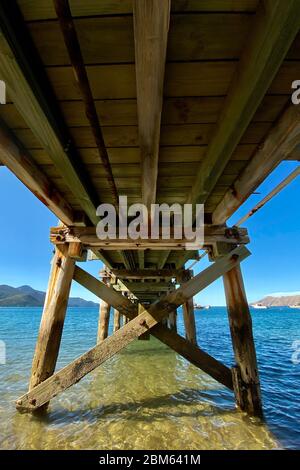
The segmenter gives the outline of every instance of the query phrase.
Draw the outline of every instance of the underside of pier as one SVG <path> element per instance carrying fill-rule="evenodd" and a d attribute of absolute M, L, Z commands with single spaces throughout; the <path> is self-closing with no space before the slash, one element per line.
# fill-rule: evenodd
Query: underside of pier
<path fill-rule="evenodd" d="M 28 392 L 17 400 L 17 409 L 30 411 L 45 410 L 51 400 L 136 339 L 147 340 L 153 335 L 187 360 L 233 391 L 239 408 L 252 415 L 262 416 L 260 388 L 250 314 L 242 277 L 241 262 L 249 256 L 247 229 L 226 226 L 229 218 L 283 160 L 300 160 L 300 107 L 291 103 L 292 84 L 300 75 L 300 0 L 121 0 L 40 0 L 3 0 L 0 5 L 0 78 L 6 89 L 6 104 L 0 104 L 0 163 L 13 172 L 61 222 L 49 232 L 55 250 Z M 102 203 L 118 205 L 119 197 L 126 195 L 129 204 L 142 203 L 150 210 L 151 204 L 204 204 L 204 249 L 209 255 L 211 265 L 195 276 L 185 263 L 201 258 L 199 251 L 174 235 L 174 219 L 168 239 L 100 240 L 97 236 L 97 207 Z M 231 369 L 204 352 L 197 343 L 193 297 L 221 276 L 224 283 L 235 363 Z M 72 280 L 79 283 L 101 299 L 97 345 L 61 370 L 55 371 Z M 99 260 L 100 279 L 93 277 L 77 263 Z M 182 305 L 186 337 L 177 334 L 176 311 Z M 109 318 L 114 317 L 113 335 L 108 335 Z"/>

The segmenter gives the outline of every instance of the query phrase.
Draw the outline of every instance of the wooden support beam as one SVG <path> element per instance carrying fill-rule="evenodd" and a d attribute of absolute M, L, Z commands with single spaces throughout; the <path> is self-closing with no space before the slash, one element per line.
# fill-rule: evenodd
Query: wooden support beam
<path fill-rule="evenodd" d="M 99 344 L 107 338 L 108 334 L 109 322 L 110 320 L 111 306 L 104 301 L 102 301 L 99 308 L 99 318 L 98 327 L 97 340 L 97 344 Z"/>
<path fill-rule="evenodd" d="M 296 146 L 300 139 L 300 106 L 290 105 L 283 114 L 276 124 L 271 130 L 262 145 L 261 145 L 244 170 L 235 182 L 233 188 L 227 191 L 224 197 L 218 205 L 213 213 L 213 223 L 224 223 L 240 206 L 277 166 Z"/>
<path fill-rule="evenodd" d="M 123 292 L 128 291 L 133 293 L 150 292 L 166 292 L 170 291 L 173 287 L 175 285 L 168 282 L 143 282 L 145 283 L 139 282 L 126 282 L 124 278 L 121 286 L 120 284 L 115 286 L 115 290 Z"/>
<path fill-rule="evenodd" d="M 244 216 L 236 223 L 236 227 L 242 224 L 255 214 L 263 207 L 284 189 L 295 179 L 300 175 L 300 165 L 294 170 L 270 192 L 257 204 Z"/>
<path fill-rule="evenodd" d="M 85 113 L 90 125 L 98 152 L 101 161 L 105 171 L 105 176 L 111 190 L 115 205 L 118 206 L 118 193 L 114 179 L 102 132 L 98 115 L 93 97 L 80 46 L 72 16 L 68 0 L 54 0 L 54 5 L 64 40 L 72 66 L 75 72 L 75 79 L 80 91 L 83 101 L 85 109 Z"/>
<path fill-rule="evenodd" d="M 134 0 L 133 7 L 135 51 L 136 84 L 137 92 L 138 124 L 142 169 L 142 201 L 149 209 L 151 204 L 155 203 L 157 180 L 161 117 L 163 97 L 164 76 L 170 13 L 170 0 Z"/>
<path fill-rule="evenodd" d="M 139 280 L 152 279 L 173 278 L 177 278 L 177 276 L 182 275 L 183 271 L 182 269 L 139 269 L 132 271 L 133 270 L 115 269 L 114 268 L 110 270 L 117 278 L 122 279 L 135 279 Z"/>
<path fill-rule="evenodd" d="M 299 0 L 292 0 L 285 2 L 274 0 L 259 3 L 254 25 L 246 43 L 236 74 L 233 78 L 223 110 L 216 128 L 216 132 L 210 143 L 204 159 L 201 163 L 190 194 L 187 203 L 205 203 L 252 119 L 286 55 L 299 30 L 300 4 Z"/>
<path fill-rule="evenodd" d="M 138 339 L 139 340 L 144 340 L 142 341 L 149 340 L 150 340 L 150 335 L 149 331 L 146 331 L 146 332 L 139 336 Z M 139 304 L 138 307 L 138 314 L 142 313 L 144 309 L 143 305 L 141 304 Z"/>
<path fill-rule="evenodd" d="M 168 324 L 169 328 L 170 329 L 176 333 L 177 333 L 177 309 L 174 309 L 174 311 L 170 312 L 168 320 Z"/>
<path fill-rule="evenodd" d="M 10 98 L 17 110 L 24 119 L 43 148 L 47 149 L 47 152 L 67 186 L 77 199 L 82 209 L 94 225 L 100 220 L 96 215 L 96 209 L 99 203 L 99 199 L 93 185 L 84 170 L 80 155 L 75 147 L 69 131 L 66 125 L 48 77 L 16 2 L 6 1 L 0 3 L 0 25 L 1 29 L 0 44 L 0 59 L 1 79 L 5 81 Z"/>
<path fill-rule="evenodd" d="M 53 185 L 46 175 L 40 170 L 28 152 L 23 147 L 18 140 L 7 127 L 3 122 L 0 122 L 0 154 L 1 160 L 9 170 L 13 172 L 16 176 L 31 192 L 37 196 L 39 200 L 51 210 L 64 224 L 69 225 L 75 224 L 75 215 L 72 209 L 59 192 Z"/>
<path fill-rule="evenodd" d="M 183 311 L 183 315 L 185 330 L 185 336 L 187 340 L 193 344 L 197 345 L 196 325 L 195 321 L 194 308 L 193 297 L 192 297 L 182 304 Z M 180 281 L 184 286 L 184 283 L 189 281 L 192 277 L 192 271 L 185 271 Z"/>
<path fill-rule="evenodd" d="M 111 309 L 111 305 L 103 300 L 101 301 L 99 308 L 99 318 L 98 323 L 97 340 L 97 344 L 99 344 L 107 338 L 109 326 Z M 108 278 L 103 278 L 103 283 L 109 287 L 110 285 L 110 279 Z"/>
<path fill-rule="evenodd" d="M 139 269 L 144 269 L 145 265 L 145 250 L 141 250 L 139 251 L 138 252 L 138 263 Z"/>
<path fill-rule="evenodd" d="M 218 361 L 195 345 L 192 344 L 181 336 L 170 330 L 159 325 L 158 325 L 151 329 L 151 334 L 152 334 L 161 341 L 194 365 L 223 385 L 232 390 L 233 389 L 232 376 L 227 367 Z"/>
<path fill-rule="evenodd" d="M 68 249 L 68 256 L 76 260 L 81 260 L 83 255 L 83 253 L 82 244 L 79 242 L 73 242 L 69 244 Z"/>
<path fill-rule="evenodd" d="M 119 311 L 115 309 L 114 310 L 114 317 L 113 332 L 115 332 L 119 330 L 121 326 L 121 316 Z"/>
<path fill-rule="evenodd" d="M 58 248 L 56 248 L 52 263 L 51 271 L 38 337 L 34 356 L 33 360 L 29 390 L 31 390 L 52 375 L 55 369 L 57 359 L 58 355 L 64 323 L 70 289 L 74 271 L 75 262 Z"/>
<path fill-rule="evenodd" d="M 234 370 L 234 375 L 235 393 L 238 406 L 249 414 L 257 416 L 262 416 L 262 408 L 260 388 L 256 355 L 252 329 L 252 322 L 243 282 L 240 266 L 236 266 L 231 270 L 227 271 L 223 276 L 228 311 L 230 328 L 235 358 L 237 366 Z"/>
<path fill-rule="evenodd" d="M 96 227 L 73 227 L 65 228 L 63 232 L 60 227 L 52 227 L 50 234 L 50 241 L 54 244 L 77 242 L 81 242 L 86 249 L 119 250 L 143 250 L 146 248 L 154 250 L 168 250 L 171 248 L 177 250 L 182 250 L 186 249 L 186 244 L 192 242 L 185 239 L 179 240 L 174 238 L 166 239 L 142 239 L 134 240 L 128 239 L 124 240 L 119 238 L 102 240 L 97 237 L 96 231 Z M 230 228 L 223 225 L 204 225 L 204 245 L 210 245 L 217 242 L 225 242 L 229 244 L 246 244 L 250 242 L 246 228 L 238 228 L 234 227 Z M 131 265 L 128 269 L 134 269 Z"/>
<path fill-rule="evenodd" d="M 32 391 L 22 396 L 17 402 L 17 408 L 21 410 L 34 411 L 41 407 L 51 399 L 77 382 L 90 372 L 110 358 L 129 344 L 136 338 L 147 332 L 148 327 L 153 326 L 147 323 L 146 314 L 141 314 L 132 320 L 115 333 L 100 344 L 90 350 L 62 369 L 53 376 L 40 384 Z M 187 359 L 193 364 L 207 373 L 224 385 L 231 389 L 233 387 L 232 382 L 231 371 L 225 366 L 213 358 L 203 351 L 189 343 L 183 338 L 167 328 L 161 326 L 152 332 L 156 337 Z"/>
<path fill-rule="evenodd" d="M 216 280 L 219 276 L 232 269 L 251 253 L 244 247 L 240 247 L 222 258 L 179 288 L 171 293 L 164 296 L 149 307 L 141 307 L 141 313 L 136 317 L 136 307 L 129 300 L 78 267 L 75 268 L 74 279 L 104 300 L 119 310 L 122 314 L 131 319 L 123 328 L 61 370 L 31 391 L 20 398 L 17 403 L 18 409 L 36 410 L 59 393 L 68 388 L 126 346 L 132 341 L 146 332 L 157 326 L 153 333 L 157 337 L 195 365 L 201 368 L 221 383 L 232 389 L 232 377 L 229 369 L 172 331 L 157 324 L 177 307 Z"/>

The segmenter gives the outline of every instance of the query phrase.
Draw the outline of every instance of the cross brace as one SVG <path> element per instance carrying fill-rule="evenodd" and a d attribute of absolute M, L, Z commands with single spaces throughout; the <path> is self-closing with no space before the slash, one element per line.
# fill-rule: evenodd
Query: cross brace
<path fill-rule="evenodd" d="M 46 405 L 51 399 L 77 382 L 86 375 L 125 347 L 135 339 L 148 332 L 149 332 L 192 363 L 210 375 L 216 380 L 230 389 L 234 388 L 232 376 L 230 369 L 173 331 L 163 326 L 160 322 L 178 307 L 221 276 L 237 267 L 250 253 L 247 248 L 242 246 L 237 248 L 185 283 L 179 288 L 165 295 L 149 306 L 133 304 L 131 301 L 78 267 L 75 267 L 73 279 L 88 289 L 128 318 L 130 321 L 115 333 L 56 373 L 37 385 L 17 400 L 17 408 L 29 411 L 34 411 Z M 141 312 L 137 316 L 137 309 Z"/>

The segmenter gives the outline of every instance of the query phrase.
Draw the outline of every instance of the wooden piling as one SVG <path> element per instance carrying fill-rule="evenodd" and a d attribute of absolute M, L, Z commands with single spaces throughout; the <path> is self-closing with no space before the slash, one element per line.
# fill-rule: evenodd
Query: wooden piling
<path fill-rule="evenodd" d="M 115 332 L 120 329 L 121 323 L 121 316 L 119 311 L 115 309 L 114 312 L 114 319 L 113 332 Z"/>
<path fill-rule="evenodd" d="M 173 309 L 175 310 L 169 314 L 168 323 L 169 329 L 170 329 L 177 333 L 177 309 Z"/>
<path fill-rule="evenodd" d="M 194 310 L 193 296 L 187 300 L 187 301 L 183 303 L 182 307 L 183 311 L 183 317 L 185 329 L 185 336 L 188 341 L 197 346 L 196 328 Z M 186 270 L 180 282 L 186 282 L 192 278 L 192 273 Z"/>
<path fill-rule="evenodd" d="M 68 256 L 66 250 L 56 248 L 52 262 L 52 266 L 49 281 L 36 347 L 33 360 L 29 390 L 31 390 L 36 386 L 51 376 L 54 372 L 58 355 L 64 323 L 70 289 L 74 271 L 75 261 Z"/>
<path fill-rule="evenodd" d="M 262 416 L 262 408 L 260 387 L 255 348 L 252 329 L 252 322 L 244 287 L 240 265 L 237 265 L 223 276 L 229 319 L 230 328 L 234 353 L 237 366 L 233 370 L 233 381 L 237 405 L 249 414 L 255 416 Z"/>
<path fill-rule="evenodd" d="M 102 301 L 100 305 L 99 312 L 98 332 L 97 335 L 97 344 L 98 344 L 107 338 L 109 325 L 111 307 L 110 305 L 103 301 Z"/>

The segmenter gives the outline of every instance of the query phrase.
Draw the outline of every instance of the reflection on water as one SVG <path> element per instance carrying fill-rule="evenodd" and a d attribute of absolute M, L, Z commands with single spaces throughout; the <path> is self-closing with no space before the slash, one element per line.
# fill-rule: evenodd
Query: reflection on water
<path fill-rule="evenodd" d="M 136 341 L 72 388 L 53 400 L 47 414 L 39 418 L 26 414 L 21 414 L 15 411 L 13 400 L 23 392 L 28 376 L 28 369 L 24 375 L 18 367 L 5 367 L 5 386 L 1 397 L 0 448 L 13 449 L 271 449 L 279 446 L 265 426 L 235 410 L 232 394 L 193 366 L 189 364 L 156 340 L 149 341 Z M 20 350 L 16 355 L 21 360 Z M 71 359 L 65 357 L 64 362 Z"/>

